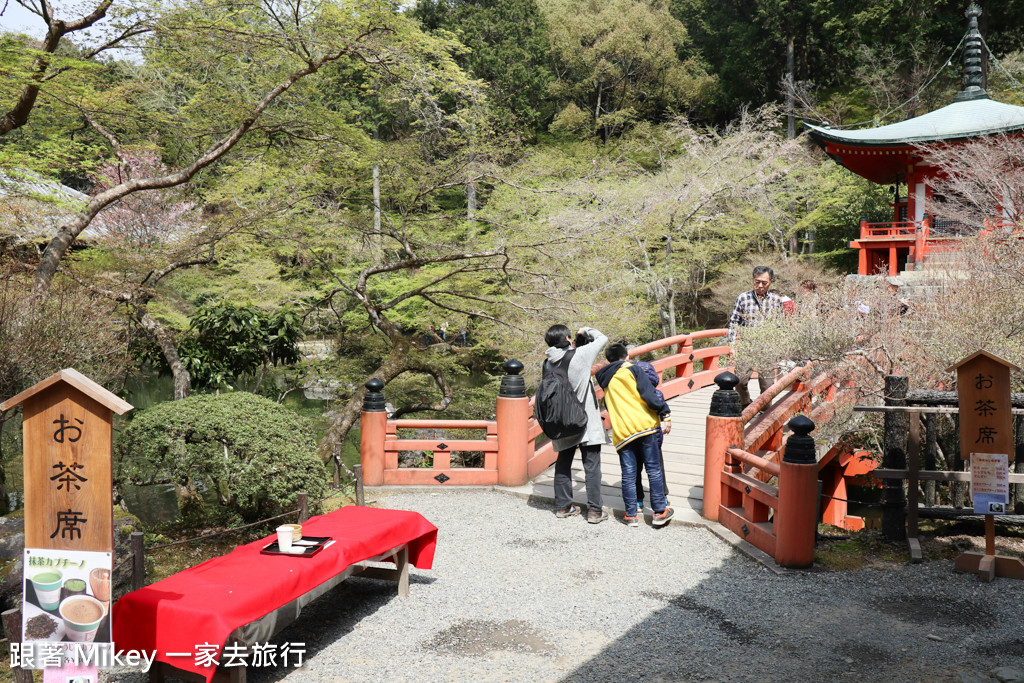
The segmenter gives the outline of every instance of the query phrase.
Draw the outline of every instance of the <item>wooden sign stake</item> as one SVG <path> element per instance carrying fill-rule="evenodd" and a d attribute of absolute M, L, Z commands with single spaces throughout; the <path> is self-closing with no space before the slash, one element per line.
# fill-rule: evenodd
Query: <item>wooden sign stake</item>
<path fill-rule="evenodd" d="M 947 369 L 957 371 L 961 442 L 961 454 L 1006 454 L 1007 460 L 1012 463 L 1014 451 L 1012 428 L 1010 393 L 1010 371 L 1021 369 L 1007 361 L 983 350 L 979 350 Z M 956 558 L 954 566 L 957 571 L 976 573 L 981 581 L 990 582 L 997 576 L 1024 580 L 1024 562 L 1017 558 L 996 554 L 994 514 L 985 514 L 985 553 L 967 552 Z M 974 465 L 972 461 L 972 483 Z"/>
<path fill-rule="evenodd" d="M 91 629 L 64 633 L 51 629 L 47 636 L 35 639 L 52 643 L 73 642 L 80 648 L 112 647 L 110 614 L 113 561 L 112 453 L 112 415 L 127 413 L 132 406 L 72 368 L 66 368 L 0 404 L 0 411 L 21 405 L 23 436 L 24 516 L 22 634 L 27 637 L 32 618 L 47 615 L 44 621 L 67 620 L 65 606 L 92 624 Z M 44 668 L 43 681 L 77 679 L 77 674 L 95 674 L 95 663 L 78 669 L 66 664 Z"/>

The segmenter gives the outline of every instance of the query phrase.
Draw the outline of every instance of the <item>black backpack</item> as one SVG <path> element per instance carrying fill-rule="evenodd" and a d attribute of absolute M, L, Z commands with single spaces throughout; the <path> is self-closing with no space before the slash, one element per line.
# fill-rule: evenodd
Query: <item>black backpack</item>
<path fill-rule="evenodd" d="M 575 350 L 566 353 L 558 363 L 544 362 L 542 378 L 535 395 L 534 411 L 535 416 L 545 435 L 551 439 L 562 439 L 568 437 L 581 435 L 587 424 L 587 417 L 584 405 L 577 396 L 568 378 L 568 368 Z"/>

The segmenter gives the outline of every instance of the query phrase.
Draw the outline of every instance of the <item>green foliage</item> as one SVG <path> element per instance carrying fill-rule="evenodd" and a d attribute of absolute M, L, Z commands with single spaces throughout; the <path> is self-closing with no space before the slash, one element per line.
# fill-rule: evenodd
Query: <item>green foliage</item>
<path fill-rule="evenodd" d="M 549 28 L 550 53 L 557 79 L 549 90 L 563 113 L 557 118 L 559 131 L 570 132 L 578 126 L 579 111 L 589 114 L 591 132 L 600 132 L 603 139 L 616 135 L 636 121 L 661 121 L 676 113 L 699 110 L 709 105 L 716 95 L 717 85 L 697 58 L 681 59 L 688 41 L 686 27 L 670 14 L 666 3 L 643 0 L 620 0 L 577 2 L 565 0 L 544 0 L 542 6 Z"/>
<path fill-rule="evenodd" d="M 116 447 L 115 481 L 118 486 L 129 482 L 137 486 L 169 481 L 186 494 L 179 497 L 201 514 L 210 514 L 195 492 L 198 486 L 206 486 L 217 495 L 220 505 L 250 521 L 273 515 L 294 506 L 297 492 L 306 491 L 312 500 L 320 499 L 326 489 L 325 473 L 316 453 L 315 444 L 303 419 L 273 402 L 246 392 L 236 392 L 217 395 L 194 395 L 179 401 L 161 403 L 135 417 L 118 439 Z"/>
<path fill-rule="evenodd" d="M 781 82 L 787 71 L 787 47 L 793 41 L 795 81 L 814 84 L 833 104 L 824 108 L 840 114 L 831 120 L 865 121 L 912 97 L 947 59 L 966 28 L 963 12 L 967 3 L 957 0 L 743 0 L 728 2 L 715 0 L 671 0 L 671 12 L 689 31 L 694 51 L 702 56 L 721 85 L 722 96 L 714 117 L 720 121 L 731 119 L 737 107 L 781 100 Z M 1024 18 L 1024 9 L 1016 3 L 986 3 L 982 20 L 986 39 L 997 55 L 1021 48 L 1022 36 L 1018 28 Z M 923 98 L 948 105 L 956 85 L 956 68 L 953 79 L 939 80 Z M 894 120 L 910 112 L 903 110 Z"/>
<path fill-rule="evenodd" d="M 547 27 L 535 0 L 421 0 L 412 12 L 430 30 L 442 29 L 453 33 L 468 49 L 458 55 L 457 60 L 471 75 L 488 83 L 492 101 L 501 110 L 508 112 L 501 125 L 512 130 L 525 128 L 525 132 L 537 130 L 549 120 L 552 112 L 552 103 L 545 97 L 553 76 L 547 62 Z"/>
<path fill-rule="evenodd" d="M 191 319 L 189 333 L 179 343 L 181 358 L 197 387 L 229 385 L 233 381 L 247 375 L 259 375 L 257 386 L 268 368 L 280 364 L 293 364 L 299 361 L 300 355 L 297 346 L 303 335 L 302 317 L 294 310 L 285 308 L 271 313 L 252 305 L 241 305 L 221 300 L 206 303 L 199 308 Z"/>

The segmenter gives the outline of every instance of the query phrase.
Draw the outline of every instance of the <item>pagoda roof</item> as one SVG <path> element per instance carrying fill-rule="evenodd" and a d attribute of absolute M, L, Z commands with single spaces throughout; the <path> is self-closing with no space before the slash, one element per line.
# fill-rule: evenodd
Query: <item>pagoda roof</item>
<path fill-rule="evenodd" d="M 868 129 L 852 130 L 833 129 L 804 123 L 812 137 L 823 146 L 827 142 L 854 147 L 911 147 L 922 143 L 959 141 L 989 135 L 1024 131 L 1024 107 L 999 102 L 984 97 L 966 101 L 958 101 L 939 109 L 905 121 Z"/>

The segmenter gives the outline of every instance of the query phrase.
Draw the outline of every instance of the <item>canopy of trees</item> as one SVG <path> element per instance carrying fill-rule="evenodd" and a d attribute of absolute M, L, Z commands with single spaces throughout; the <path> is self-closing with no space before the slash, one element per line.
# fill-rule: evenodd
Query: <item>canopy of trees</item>
<path fill-rule="evenodd" d="M 709 0 L 421 0 L 408 8 L 384 0 L 235 2 L 192 0 L 169 4 L 96 0 L 72 17 L 46 0 L 12 0 L 38 16 L 37 36 L 0 33 L 0 217 L 10 216 L 2 235 L 1 367 L 9 393 L 63 365 L 81 364 L 103 380 L 164 367 L 174 375 L 175 395 L 244 388 L 277 398 L 314 382 L 338 388 L 339 401 L 319 444 L 320 458 L 335 456 L 358 414 L 364 381 L 378 375 L 406 413 L 461 409 L 452 383 L 470 367 L 493 371 L 505 357 L 534 358 L 549 323 L 594 324 L 613 337 L 633 341 L 724 322 L 709 297 L 728 269 L 753 252 L 812 269 L 847 269 L 858 220 L 889 217 L 888 193 L 847 173 L 805 142 L 786 135 L 787 113 L 844 121 L 912 115 L 949 102 L 957 87 L 955 68 L 943 68 L 963 31 L 963 3 L 944 0 L 869 1 Z M 1024 11 L 1012 3 L 992 4 L 982 24 L 999 65 L 989 64 L 991 88 L 1014 99 L 1008 88 L 1024 76 Z M 298 352 L 303 337 L 329 341 L 327 358 L 303 363 Z M 24 333 L 56 310 L 34 346 Z M 958 196 L 977 196 L 969 178 L 953 178 Z"/>

